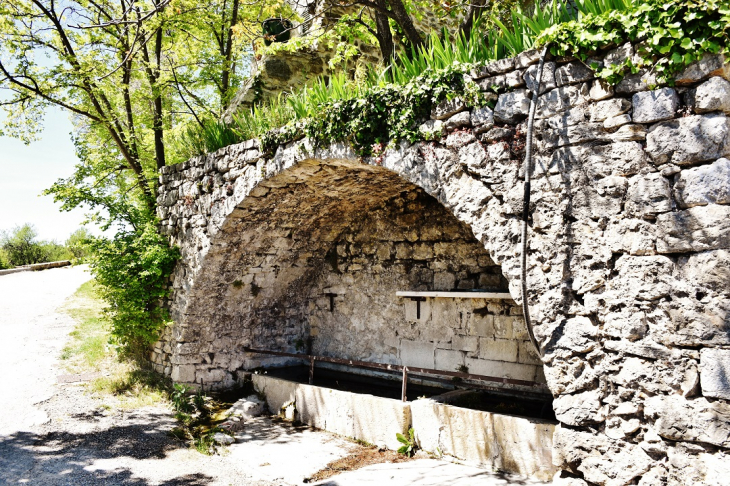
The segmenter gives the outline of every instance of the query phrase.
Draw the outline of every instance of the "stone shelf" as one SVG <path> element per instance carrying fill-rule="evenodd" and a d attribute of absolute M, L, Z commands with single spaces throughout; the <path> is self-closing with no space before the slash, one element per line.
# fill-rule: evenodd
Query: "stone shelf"
<path fill-rule="evenodd" d="M 512 299 L 510 292 L 472 291 L 397 291 L 395 296 L 407 298 L 458 298 L 481 299 Z"/>

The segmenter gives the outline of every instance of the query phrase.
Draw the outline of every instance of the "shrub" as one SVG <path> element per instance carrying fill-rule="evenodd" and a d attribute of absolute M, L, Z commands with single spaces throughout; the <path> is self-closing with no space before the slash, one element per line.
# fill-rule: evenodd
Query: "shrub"
<path fill-rule="evenodd" d="M 163 303 L 169 293 L 168 280 L 179 254 L 178 250 L 169 246 L 165 238 L 156 232 L 156 223 L 152 218 L 136 230 L 119 232 L 114 239 L 98 238 L 91 241 L 90 246 L 91 251 L 90 266 L 100 288 L 99 293 L 110 306 L 105 310 L 109 314 L 112 325 L 112 339 L 126 352 L 135 353 L 143 350 L 158 339 L 161 331 L 169 317 Z"/>

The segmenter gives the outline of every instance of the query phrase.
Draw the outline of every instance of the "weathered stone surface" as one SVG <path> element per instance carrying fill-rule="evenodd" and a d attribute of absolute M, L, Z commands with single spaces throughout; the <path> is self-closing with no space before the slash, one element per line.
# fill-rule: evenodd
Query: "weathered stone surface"
<path fill-rule="evenodd" d="M 634 74 L 628 74 L 615 86 L 615 92 L 618 94 L 626 95 L 648 90 L 653 86 L 657 85 L 657 79 L 653 72 L 644 69 Z"/>
<path fill-rule="evenodd" d="M 540 88 L 540 94 L 544 93 L 549 90 L 553 89 L 557 86 L 555 77 L 556 69 L 556 64 L 553 62 L 546 62 L 543 66 L 541 83 Z M 523 76 L 527 88 L 530 92 L 534 92 L 537 86 L 538 69 L 539 65 L 536 64 L 529 67 L 525 72 Z"/>
<path fill-rule="evenodd" d="M 713 205 L 695 207 L 682 211 L 662 214 L 657 217 L 657 222 L 660 238 L 657 242 L 657 251 L 661 253 L 670 253 L 692 251 L 701 251 L 726 248 L 730 248 L 730 206 Z"/>
<path fill-rule="evenodd" d="M 497 122 L 504 123 L 515 123 L 525 118 L 529 112 L 530 101 L 528 97 L 528 91 L 522 89 L 500 95 L 494 110 L 494 117 Z"/>
<path fill-rule="evenodd" d="M 614 91 L 613 86 L 609 84 L 606 81 L 599 79 L 593 81 L 590 85 L 589 94 L 590 98 L 594 101 L 598 101 L 606 99 L 614 95 Z"/>
<path fill-rule="evenodd" d="M 679 98 L 675 90 L 671 88 L 662 88 L 657 90 L 638 93 L 634 94 L 632 98 L 633 112 L 633 119 L 635 123 L 652 123 L 669 119 L 674 117 L 679 106 Z"/>
<path fill-rule="evenodd" d="M 730 82 L 723 78 L 719 77 L 713 77 L 696 88 L 694 92 L 694 109 L 696 113 L 703 113 L 715 111 L 724 111 L 726 114 L 730 113 Z"/>
<path fill-rule="evenodd" d="M 654 431 L 659 415 L 643 415 L 647 398 L 724 401 L 704 394 L 711 380 L 700 376 L 720 361 L 707 359 L 708 348 L 724 353 L 730 345 L 730 258 L 726 196 L 721 182 L 726 170 L 727 124 L 724 113 L 676 117 L 648 127 L 628 115 L 626 100 L 614 99 L 612 89 L 598 80 L 552 89 L 540 97 L 541 110 L 536 125 L 528 265 L 529 301 L 535 334 L 546 353 L 542 360 L 532 351 L 519 307 L 512 300 L 428 299 L 420 303 L 394 296 L 397 290 L 500 288 L 520 297 L 519 241 L 527 97 L 509 122 L 486 109 L 455 113 L 460 128 L 446 137 L 437 132 L 416 143 L 403 142 L 363 159 L 344 143 L 318 149 L 306 138 L 277 149 L 273 158 L 261 154 L 252 142 L 230 147 L 160 171 L 160 226 L 183 255 L 175 271 L 171 309 L 176 324 L 165 331 L 162 345 L 154 347 L 154 368 L 188 382 L 225 387 L 252 367 L 287 364 L 287 359 L 244 353 L 243 345 L 397 364 L 417 363 L 424 367 L 468 367 L 471 373 L 549 383 L 559 417 L 580 433 L 556 443 L 555 456 L 561 465 L 592 484 L 705 484 L 723 455 L 703 439 L 681 430 L 675 439 L 663 439 Z M 344 410 L 353 404 L 338 394 L 325 415 L 336 430 L 349 433 L 358 427 Z M 488 74 L 504 88 L 521 81 L 524 73 L 513 68 Z M 727 420 L 710 416 L 699 426 L 727 433 Z M 423 128 L 434 133 L 442 121 L 430 120 Z M 691 84 L 685 91 L 688 98 L 699 87 Z M 671 187 L 680 212 L 672 208 Z M 301 395 L 306 402 L 325 398 Z"/>
<path fill-rule="evenodd" d="M 467 110 L 466 104 L 459 98 L 455 98 L 451 100 L 446 100 L 442 102 L 434 108 L 431 114 L 431 119 L 438 120 L 445 120 L 460 112 Z"/>
<path fill-rule="evenodd" d="M 702 389 L 702 394 L 707 397 L 719 398 L 727 400 L 730 400 L 730 349 L 706 348 L 700 352 L 700 381 Z M 730 415 L 727 419 L 730 420 Z"/>
<path fill-rule="evenodd" d="M 606 417 L 606 407 L 600 402 L 604 394 L 599 390 L 593 390 L 572 395 L 561 395 L 553 401 L 553 407 L 557 419 L 564 424 L 575 426 L 579 426 L 599 423 L 605 421 Z"/>
<path fill-rule="evenodd" d="M 500 60 L 494 61 L 488 64 L 486 67 L 489 72 L 493 74 L 499 74 L 511 71 L 515 68 L 515 58 L 506 58 Z"/>
<path fill-rule="evenodd" d="M 557 86 L 562 86 L 584 82 L 594 78 L 594 72 L 583 63 L 579 61 L 575 61 L 561 66 L 555 70 L 555 78 Z"/>
<path fill-rule="evenodd" d="M 431 140 L 441 138 L 444 129 L 444 125 L 443 121 L 439 120 L 428 120 L 419 126 L 419 132 L 424 138 L 424 140 Z"/>
<path fill-rule="evenodd" d="M 450 117 L 445 121 L 444 126 L 448 130 L 467 127 L 471 126 L 471 119 L 469 111 L 464 111 Z"/>
<path fill-rule="evenodd" d="M 685 208 L 710 204 L 730 204 L 730 160 L 723 158 L 711 164 L 684 170 L 679 173 L 674 184 L 674 194 L 679 206 Z"/>
<path fill-rule="evenodd" d="M 590 109 L 591 113 L 591 122 L 598 122 L 603 121 L 609 118 L 618 116 L 628 112 L 631 108 L 631 104 L 628 100 L 621 98 L 617 98 L 615 99 L 607 100 L 592 104 Z"/>
<path fill-rule="evenodd" d="M 241 399 L 234 403 L 232 407 L 228 410 L 228 414 L 243 417 L 257 417 L 264 413 L 266 404 L 262 399 L 255 395 L 251 395 L 251 396 Z"/>
<path fill-rule="evenodd" d="M 547 118 L 561 113 L 573 107 L 587 103 L 589 100 L 587 85 L 581 84 L 556 88 L 542 95 L 538 100 L 536 110 L 536 118 Z"/>
<path fill-rule="evenodd" d="M 725 116 L 713 114 L 685 117 L 672 121 L 660 123 L 651 127 L 646 137 L 647 143 L 646 150 L 657 165 L 669 163 L 680 165 L 693 164 L 730 155 L 730 124 Z"/>
<path fill-rule="evenodd" d="M 719 401 L 710 403 L 704 398 L 688 400 L 680 396 L 673 395 L 665 396 L 660 395 L 646 399 L 644 407 L 644 412 L 647 417 L 655 419 L 654 428 L 657 434 L 667 439 L 694 442 L 702 442 L 726 448 L 730 446 L 730 405 Z"/>
<path fill-rule="evenodd" d="M 522 71 L 514 71 L 503 74 L 479 80 L 477 83 L 482 91 L 495 92 L 504 91 L 524 86 L 525 84 Z"/>
<path fill-rule="evenodd" d="M 475 127 L 482 129 L 482 131 L 486 131 L 492 128 L 494 124 L 494 113 L 492 109 L 488 107 L 483 107 L 475 109 L 471 112 L 470 119 L 471 124 Z"/>
<path fill-rule="evenodd" d="M 604 128 L 609 130 L 615 128 L 628 124 L 632 122 L 630 115 L 626 114 L 605 119 L 603 123 Z"/>
<path fill-rule="evenodd" d="M 675 83 L 680 86 L 684 86 L 703 81 L 711 76 L 719 76 L 728 77 L 728 70 L 724 56 L 721 54 L 716 54 L 706 53 L 700 61 L 692 64 L 686 68 L 676 76 Z"/>
<path fill-rule="evenodd" d="M 626 211 L 628 215 L 642 218 L 653 217 L 660 213 L 669 212 L 672 208 L 672 204 L 670 184 L 668 179 L 659 173 L 652 173 L 644 175 L 637 175 L 629 179 L 626 206 Z"/>

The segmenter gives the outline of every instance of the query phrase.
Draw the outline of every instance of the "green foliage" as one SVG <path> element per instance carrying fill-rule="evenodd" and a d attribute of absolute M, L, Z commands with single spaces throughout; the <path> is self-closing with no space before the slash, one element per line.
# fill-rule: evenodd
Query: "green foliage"
<path fill-rule="evenodd" d="M 672 83 L 672 76 L 707 53 L 727 52 L 730 26 L 730 6 L 725 2 L 718 0 L 649 0 L 628 11 L 611 11 L 598 14 L 588 14 L 578 20 L 554 26 L 543 33 L 537 42 L 542 45 L 552 43 L 552 53 L 560 55 L 570 53 L 585 61 L 596 51 L 627 41 L 636 42 L 639 61 L 629 58 L 618 64 L 602 67 L 594 65 L 598 76 L 616 84 L 627 73 L 636 72 L 641 68 L 650 68 L 656 74 L 658 83 Z"/>
<path fill-rule="evenodd" d="M 30 224 L 25 224 L 15 228 L 9 232 L 0 233 L 0 269 L 32 264 L 66 260 L 70 259 L 72 255 L 68 248 L 54 241 L 38 241 L 37 232 L 34 226 Z"/>
<path fill-rule="evenodd" d="M 124 351 L 135 352 L 156 341 L 163 327 L 168 320 L 168 314 L 161 304 L 169 292 L 167 283 L 179 254 L 177 248 L 170 248 L 165 238 L 157 233 L 154 219 L 151 219 L 136 230 L 119 232 L 114 239 L 98 238 L 89 243 L 92 253 L 90 260 L 91 269 L 100 287 L 100 294 L 109 305 L 106 310 L 110 318 L 112 327 L 111 335 L 113 340 L 122 347 Z"/>
<path fill-rule="evenodd" d="M 396 437 L 399 443 L 403 444 L 397 451 L 398 453 L 411 457 L 416 453 L 417 447 L 414 436 L 414 429 L 410 428 L 408 431 L 408 437 L 407 437 L 400 433 L 396 433 Z"/>
<path fill-rule="evenodd" d="M 83 262 L 89 253 L 88 246 L 92 239 L 92 235 L 86 228 L 82 227 L 73 232 L 65 242 L 65 246 L 75 262 Z"/>

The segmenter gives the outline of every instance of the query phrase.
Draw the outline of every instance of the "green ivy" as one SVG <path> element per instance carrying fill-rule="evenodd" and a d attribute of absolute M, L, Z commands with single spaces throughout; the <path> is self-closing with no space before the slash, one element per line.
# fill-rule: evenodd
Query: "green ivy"
<path fill-rule="evenodd" d="M 615 85 L 629 72 L 634 73 L 645 67 L 655 73 L 658 84 L 672 84 L 674 75 L 707 53 L 715 54 L 728 52 L 728 33 L 730 26 L 730 5 L 727 1 L 715 0 L 649 0 L 628 11 L 610 11 L 599 15 L 587 14 L 576 20 L 552 26 L 543 32 L 536 41 L 539 46 L 552 43 L 551 52 L 556 55 L 573 55 L 586 62 L 598 51 L 630 41 L 636 44 L 636 59 L 628 58 L 617 64 L 600 67 L 596 62 L 592 65 L 597 75 Z"/>

